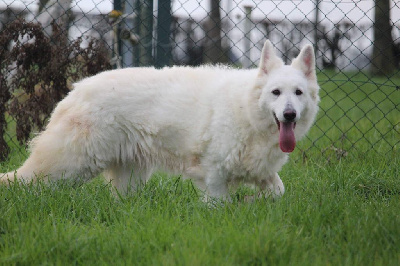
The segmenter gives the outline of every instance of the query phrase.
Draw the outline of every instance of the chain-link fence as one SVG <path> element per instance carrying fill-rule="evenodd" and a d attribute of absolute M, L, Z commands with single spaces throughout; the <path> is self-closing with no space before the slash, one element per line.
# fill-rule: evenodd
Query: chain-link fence
<path fill-rule="evenodd" d="M 319 82 L 322 88 L 320 110 L 315 126 L 300 147 L 302 151 L 316 150 L 330 156 L 345 156 L 349 153 L 364 154 L 371 151 L 383 154 L 398 151 L 400 144 L 400 5 L 399 1 L 382 0 L 336 1 L 318 0 L 306 1 L 173 0 L 156 1 L 148 0 L 43 0 L 35 1 L 13 0 L 0 0 L 0 54 L 1 58 L 0 95 L 0 113 L 3 130 L 2 160 L 7 157 L 8 146 L 13 143 L 26 141 L 30 133 L 42 127 L 55 103 L 68 92 L 72 81 L 111 67 L 185 65 L 191 65 L 223 63 L 245 68 L 255 67 L 258 63 L 261 49 L 266 38 L 270 39 L 286 62 L 294 58 L 305 43 L 312 43 L 316 49 Z M 27 22 L 40 23 L 43 34 L 38 37 L 38 29 L 16 18 L 24 18 Z M 31 44 L 41 38 L 48 50 Z M 41 69 L 40 62 L 47 66 L 51 62 L 51 67 Z M 28 74 L 34 76 L 29 81 Z"/>

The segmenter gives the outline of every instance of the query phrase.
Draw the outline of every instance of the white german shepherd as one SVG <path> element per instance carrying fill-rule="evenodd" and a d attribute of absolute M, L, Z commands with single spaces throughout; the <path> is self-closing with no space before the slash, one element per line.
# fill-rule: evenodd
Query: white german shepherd
<path fill-rule="evenodd" d="M 18 170 L 0 175 L 2 183 L 16 180 L 32 181 L 41 178 L 45 180 L 55 180 L 63 178 L 91 178 L 103 172 L 108 180 L 121 192 L 127 192 L 140 182 L 145 182 L 156 169 L 192 178 L 209 196 L 223 198 L 228 196 L 228 185 L 240 182 L 256 184 L 263 190 L 276 196 L 284 194 L 284 186 L 277 173 L 287 160 L 289 152 L 294 151 L 296 140 L 303 137 L 312 125 L 318 109 L 319 91 L 315 70 L 315 56 L 311 45 L 305 46 L 290 66 L 285 66 L 282 60 L 278 58 L 271 43 L 266 40 L 261 56 L 259 68 L 254 70 L 239 70 L 222 67 L 176 67 L 160 69 L 146 68 L 135 68 L 107 71 L 76 83 L 74 89 L 55 109 L 45 130 L 31 141 L 31 155 Z"/>

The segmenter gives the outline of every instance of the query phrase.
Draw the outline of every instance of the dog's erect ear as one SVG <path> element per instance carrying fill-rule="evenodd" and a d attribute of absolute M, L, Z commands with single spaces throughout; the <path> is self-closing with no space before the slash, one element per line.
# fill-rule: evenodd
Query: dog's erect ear
<path fill-rule="evenodd" d="M 315 81 L 317 80 L 316 76 L 315 65 L 315 59 L 314 50 L 312 45 L 308 44 L 301 50 L 299 54 L 293 61 L 291 65 L 295 68 L 298 69 L 304 73 L 307 78 L 307 79 Z"/>
<path fill-rule="evenodd" d="M 315 63 L 316 65 L 314 50 L 312 45 L 306 45 L 300 52 L 298 56 L 294 59 L 291 65 L 293 67 L 303 72 L 306 77 L 311 83 L 309 89 L 310 87 L 310 94 L 313 99 L 318 102 L 319 101 L 318 90 L 319 92 L 319 87 L 317 83 L 316 68 Z"/>
<path fill-rule="evenodd" d="M 274 48 L 272 44 L 269 40 L 266 40 L 266 41 L 262 50 L 261 55 L 259 69 L 259 75 L 263 75 L 268 74 L 275 68 L 281 67 L 284 64 L 282 60 L 277 56 Z"/>

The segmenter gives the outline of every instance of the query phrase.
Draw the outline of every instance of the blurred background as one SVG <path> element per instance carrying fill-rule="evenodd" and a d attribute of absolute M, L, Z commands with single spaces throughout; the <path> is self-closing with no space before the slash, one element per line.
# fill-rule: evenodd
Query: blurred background
<path fill-rule="evenodd" d="M 262 46 L 266 39 L 270 39 L 286 63 L 296 56 L 304 44 L 311 43 L 315 47 L 319 80 L 321 87 L 321 109 L 315 125 L 306 139 L 300 144 L 299 149 L 304 159 L 315 154 L 330 158 L 339 158 L 351 155 L 362 156 L 369 152 L 396 157 L 400 144 L 400 1 L 382 0 L 337 1 L 319 0 L 288 1 L 186 0 L 0 0 L 0 160 L 7 160 L 12 152 L 19 153 L 33 133 L 43 128 L 55 104 L 67 94 L 75 81 L 108 69 L 130 67 L 154 66 L 159 68 L 174 65 L 228 64 L 238 68 L 253 68 L 257 66 Z"/>

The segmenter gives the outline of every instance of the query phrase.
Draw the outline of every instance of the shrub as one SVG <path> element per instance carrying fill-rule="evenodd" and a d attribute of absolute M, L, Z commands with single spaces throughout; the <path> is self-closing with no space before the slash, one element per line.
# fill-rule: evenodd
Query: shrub
<path fill-rule="evenodd" d="M 65 33 L 61 31 L 57 24 L 53 23 L 53 33 L 51 37 L 46 36 L 40 24 L 17 19 L 6 26 L 0 34 L 0 57 L 1 61 L 0 70 L 0 160 L 5 160 L 9 151 L 7 144 L 3 138 L 7 127 L 5 117 L 7 111 L 16 122 L 16 132 L 17 140 L 22 144 L 26 142 L 33 130 L 42 130 L 54 107 L 72 88 L 72 82 L 111 68 L 107 50 L 102 42 L 92 38 L 86 48 L 82 48 L 82 38 L 69 42 Z"/>

